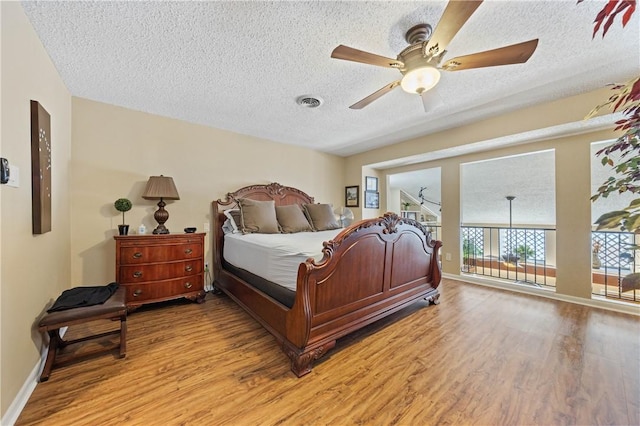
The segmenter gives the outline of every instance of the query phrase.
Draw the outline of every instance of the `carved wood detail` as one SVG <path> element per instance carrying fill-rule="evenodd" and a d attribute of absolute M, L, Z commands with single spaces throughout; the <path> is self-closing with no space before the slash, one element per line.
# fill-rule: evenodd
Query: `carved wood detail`
<path fill-rule="evenodd" d="M 298 378 L 311 372 L 314 362 L 326 354 L 331 349 L 335 347 L 336 341 L 334 340 L 325 344 L 305 352 L 302 352 L 297 348 L 291 346 L 286 342 L 283 343 L 282 348 L 286 355 L 290 358 L 291 364 L 291 369 Z"/>
<path fill-rule="evenodd" d="M 437 288 L 442 277 L 437 253 L 442 243 L 431 238 L 431 232 L 414 220 L 399 217 L 394 213 L 387 213 L 381 217 L 359 221 L 347 227 L 332 240 L 323 244 L 323 258 L 316 263 L 312 258 L 299 265 L 296 296 L 292 307 L 288 308 L 223 268 L 224 235 L 221 228 L 226 218 L 222 211 L 237 205 L 237 199 L 244 197 L 260 200 L 273 199 L 277 205 L 313 203 L 313 197 L 297 189 L 273 183 L 266 185 L 251 185 L 227 194 L 226 199 L 212 202 L 214 263 L 215 287 L 229 296 L 277 338 L 283 350 L 291 360 L 291 369 L 299 377 L 310 372 L 314 362 L 334 346 L 337 339 L 422 299 L 437 303 L 439 294 Z M 372 263 L 380 266 L 381 276 L 375 277 L 380 284 L 379 291 L 371 283 L 370 277 L 364 273 Z M 404 264 L 414 264 L 400 275 L 391 276 L 395 261 L 399 269 Z M 338 295 L 335 291 L 336 283 L 344 283 Z M 395 247 L 400 251 L 394 256 Z M 402 244 L 395 245 L 402 238 Z"/>

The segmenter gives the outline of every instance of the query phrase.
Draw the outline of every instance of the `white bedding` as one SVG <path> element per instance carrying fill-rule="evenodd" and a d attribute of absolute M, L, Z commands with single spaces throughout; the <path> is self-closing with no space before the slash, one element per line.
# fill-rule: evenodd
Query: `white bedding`
<path fill-rule="evenodd" d="M 229 233 L 224 236 L 224 259 L 236 267 L 246 270 L 254 274 L 295 291 L 299 264 L 311 257 L 318 261 L 322 258 L 323 242 L 333 239 L 342 229 L 313 232 L 302 232 L 291 234 L 251 234 Z"/>

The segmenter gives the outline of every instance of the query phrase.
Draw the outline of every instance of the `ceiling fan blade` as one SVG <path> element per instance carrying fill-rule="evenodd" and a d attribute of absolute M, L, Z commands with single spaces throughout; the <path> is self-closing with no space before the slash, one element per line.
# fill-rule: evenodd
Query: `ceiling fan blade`
<path fill-rule="evenodd" d="M 349 107 L 351 109 L 361 109 L 363 108 L 400 85 L 400 81 L 395 81 L 389 84 L 388 84 L 382 88 Z"/>
<path fill-rule="evenodd" d="M 443 99 L 436 87 L 428 91 L 424 91 L 420 94 L 425 112 L 428 113 L 432 112 L 435 109 L 445 104 L 444 103 Z"/>
<path fill-rule="evenodd" d="M 400 68 L 404 66 L 402 62 L 397 60 L 381 56 L 342 45 L 340 45 L 334 49 L 331 55 L 332 58 L 346 60 L 379 66 L 383 67 Z"/>
<path fill-rule="evenodd" d="M 496 49 L 458 57 L 446 61 L 441 68 L 447 71 L 453 71 L 503 65 L 522 63 L 526 62 L 533 54 L 538 44 L 538 39 L 534 39 L 526 42 L 516 44 Z"/>
<path fill-rule="evenodd" d="M 443 53 L 446 49 L 448 45 L 461 28 L 480 5 L 483 0 L 469 1 L 463 1 L 451 0 L 446 7 L 441 18 L 428 42 L 426 49 L 433 57 Z"/>

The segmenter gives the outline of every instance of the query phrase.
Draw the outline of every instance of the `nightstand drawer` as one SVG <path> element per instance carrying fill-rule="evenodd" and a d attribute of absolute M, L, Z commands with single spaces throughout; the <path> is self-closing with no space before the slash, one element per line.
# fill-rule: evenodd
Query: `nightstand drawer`
<path fill-rule="evenodd" d="M 186 293 L 199 291 L 203 289 L 203 276 L 199 274 L 191 277 L 165 281 L 161 282 L 148 282 L 137 284 L 129 284 L 125 285 L 126 289 L 126 299 L 134 303 L 149 300 L 155 300 L 170 299 L 182 295 Z"/>
<path fill-rule="evenodd" d="M 137 264 L 157 262 L 164 262 L 172 260 L 189 259 L 197 259 L 202 257 L 203 251 L 202 244 L 194 243 L 189 243 L 185 244 L 173 245 L 164 247 L 164 250 L 158 250 L 158 246 L 146 246 L 120 247 L 120 260 L 121 264 Z"/>
<path fill-rule="evenodd" d="M 172 234 L 115 236 L 116 244 L 116 281 L 126 288 L 126 301 L 127 309 L 131 311 L 144 304 L 185 297 L 200 303 L 204 301 L 204 233 L 193 233 L 189 234 Z"/>
<path fill-rule="evenodd" d="M 163 280 L 194 275 L 202 272 L 202 259 L 195 259 L 179 262 L 173 262 L 153 264 L 120 266 L 118 283 L 129 283 L 150 281 Z"/>

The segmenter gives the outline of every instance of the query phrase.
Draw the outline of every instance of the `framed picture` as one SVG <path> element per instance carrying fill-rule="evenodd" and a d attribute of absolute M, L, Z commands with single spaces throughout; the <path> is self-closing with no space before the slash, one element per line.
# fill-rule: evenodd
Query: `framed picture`
<path fill-rule="evenodd" d="M 365 180 L 366 184 L 365 190 L 368 191 L 378 192 L 378 178 L 376 177 L 366 176 Z"/>
<path fill-rule="evenodd" d="M 32 188 L 32 230 L 33 234 L 42 234 L 51 231 L 51 199 L 52 195 L 51 190 L 52 185 L 51 170 L 51 144 L 50 115 L 37 101 L 31 100 L 30 105 L 31 130 Z"/>
<path fill-rule="evenodd" d="M 345 207 L 359 207 L 359 186 L 357 185 L 355 186 L 349 186 L 345 187 Z"/>
<path fill-rule="evenodd" d="M 376 209 L 379 208 L 379 193 L 376 191 L 367 191 L 369 190 L 365 191 L 365 208 L 372 208 Z"/>

